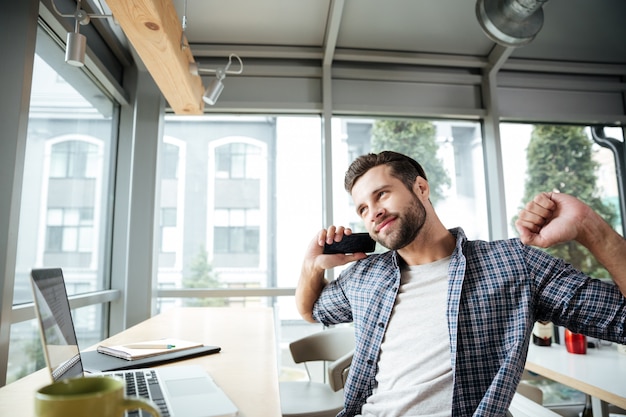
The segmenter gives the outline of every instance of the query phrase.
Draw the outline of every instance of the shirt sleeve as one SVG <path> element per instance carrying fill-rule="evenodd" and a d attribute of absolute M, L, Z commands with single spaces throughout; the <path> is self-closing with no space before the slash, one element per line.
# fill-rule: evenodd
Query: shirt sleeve
<path fill-rule="evenodd" d="M 574 332 L 620 343 L 626 342 L 625 328 L 626 316 L 626 299 L 615 284 L 590 277 L 563 260 L 551 256 L 545 252 L 534 248 L 525 247 L 529 267 L 534 278 L 535 303 L 534 307 L 535 319 L 540 320 L 549 320 L 556 324 L 567 328 Z"/>
<path fill-rule="evenodd" d="M 341 273 L 337 279 L 330 282 L 326 285 L 313 307 L 313 316 L 315 320 L 325 325 L 330 325 L 342 323 L 353 322 L 351 306 L 346 293 L 345 286 L 349 284 L 350 278 L 354 268 L 354 265 Z"/>

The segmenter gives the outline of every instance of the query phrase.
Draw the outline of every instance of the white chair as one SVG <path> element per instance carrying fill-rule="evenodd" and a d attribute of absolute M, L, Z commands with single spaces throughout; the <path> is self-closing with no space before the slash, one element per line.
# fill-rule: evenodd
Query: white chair
<path fill-rule="evenodd" d="M 519 383 L 508 411 L 507 412 L 507 417 L 558 417 L 558 414 L 544 407 L 543 406 L 543 393 L 541 389 L 528 382 L 528 380 L 537 379 L 525 370 Z"/>
<path fill-rule="evenodd" d="M 543 404 L 543 392 L 540 388 L 528 382 L 530 381 L 543 379 L 528 372 L 528 370 L 524 370 L 519 384 L 516 391 L 520 394 L 524 396 L 541 405 Z"/>
<path fill-rule="evenodd" d="M 309 381 L 282 381 L 279 385 L 282 417 L 334 417 L 344 407 L 343 388 L 346 381 L 354 350 L 354 330 L 350 327 L 340 327 L 327 329 L 289 343 L 292 357 L 295 363 L 304 363 Z M 326 362 L 327 368 L 327 383 L 312 381 L 307 362 L 320 361 Z"/>
<path fill-rule="evenodd" d="M 541 389 L 535 386 L 530 384 L 524 380 L 521 380 L 518 386 L 516 391 L 520 394 L 540 405 L 543 404 L 543 393 Z"/>

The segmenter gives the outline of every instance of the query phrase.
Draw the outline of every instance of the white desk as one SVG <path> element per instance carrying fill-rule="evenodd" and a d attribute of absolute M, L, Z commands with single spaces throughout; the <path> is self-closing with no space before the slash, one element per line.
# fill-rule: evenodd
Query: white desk
<path fill-rule="evenodd" d="M 613 404 L 626 409 L 626 355 L 618 353 L 615 346 L 587 349 L 587 354 L 581 355 L 568 353 L 563 345 L 554 344 L 549 347 L 541 347 L 531 344 L 527 358 L 526 369 L 590 395 L 592 399 L 594 417 L 608 417 L 607 403 Z"/>
<path fill-rule="evenodd" d="M 107 339 L 110 344 L 118 344 L 169 337 L 174 337 L 201 342 L 208 345 L 217 345 L 223 348 L 220 353 L 173 363 L 163 366 L 173 366 L 191 363 L 203 366 L 239 408 L 241 417 L 275 417 L 281 415 L 278 387 L 278 370 L 276 360 L 275 336 L 272 310 L 268 308 L 182 308 L 169 310 Z M 51 382 L 49 374 L 45 368 L 0 389 L 0 416 L 27 417 L 34 417 L 34 393 L 38 388 Z"/>

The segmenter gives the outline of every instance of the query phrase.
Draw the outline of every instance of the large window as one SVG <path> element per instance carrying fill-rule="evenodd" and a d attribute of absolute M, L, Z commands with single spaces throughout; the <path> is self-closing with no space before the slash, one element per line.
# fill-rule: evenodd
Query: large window
<path fill-rule="evenodd" d="M 333 122 L 334 135 L 333 150 L 333 180 L 334 212 L 335 224 L 349 226 L 358 231 L 364 231 L 362 221 L 357 215 L 350 197 L 343 187 L 344 174 L 352 161 L 360 155 L 371 152 L 377 153 L 383 150 L 392 150 L 411 156 L 423 166 L 431 188 L 431 201 L 445 226 L 449 228 L 461 226 L 470 239 L 489 239 L 489 228 L 487 223 L 484 172 L 483 166 L 481 129 L 478 123 L 462 121 L 437 121 L 410 119 L 360 119 L 336 118 Z"/>
<path fill-rule="evenodd" d="M 572 194 L 583 200 L 601 214 L 618 232 L 622 234 L 622 221 L 619 205 L 619 194 L 615 156 L 611 151 L 594 142 L 590 127 L 581 126 L 553 125 L 537 125 L 514 123 L 503 123 L 501 127 L 502 153 L 509 237 L 518 236 L 513 224 L 519 211 L 536 193 L 554 191 Z M 560 409 L 571 407 L 578 407 L 585 402 L 585 394 L 542 377 L 533 377 L 530 382 L 542 388 L 544 405 Z M 609 274 L 595 259 L 589 252 L 575 242 L 571 242 L 548 249 L 550 253 L 568 261 L 581 270 L 594 277 L 610 280 Z M 624 140 L 621 129 L 613 128 L 605 128 L 606 135 L 620 141 Z M 563 340 L 563 328 L 559 328 L 560 340 Z"/>
<path fill-rule="evenodd" d="M 31 268 L 63 267 L 69 295 L 99 290 L 109 287 L 104 275 L 107 263 L 105 241 L 106 232 L 110 225 L 109 194 L 113 136 L 115 129 L 113 121 L 114 106 L 82 71 L 63 62 L 63 51 L 40 29 L 37 36 L 37 51 L 34 66 L 28 128 L 15 277 L 14 305 L 33 300 L 29 279 Z M 12 325 L 10 344 L 7 383 L 44 366 L 37 325 L 34 319 Z M 105 324 L 102 305 L 96 305 L 78 309 L 73 312 L 81 347 L 88 346 L 102 339 Z"/>
<path fill-rule="evenodd" d="M 319 117 L 255 116 L 243 117 L 221 116 L 206 116 L 194 117 L 166 116 L 164 135 L 166 144 L 176 144 L 177 153 L 169 146 L 161 147 L 159 162 L 161 228 L 164 237 L 168 226 L 172 230 L 162 242 L 162 247 L 167 246 L 168 253 L 161 252 L 159 256 L 158 283 L 160 289 L 168 290 L 182 288 L 259 289 L 296 286 L 303 254 L 311 238 L 322 226 L 322 152 L 321 125 Z M 230 296 L 214 298 L 163 298 L 158 300 L 159 310 L 179 305 L 257 306 L 262 305 L 274 307 L 277 315 L 277 336 L 282 350 L 299 335 L 310 332 L 312 326 L 303 322 L 296 310 L 293 297 Z M 290 361 L 288 352 L 281 360 Z M 177 166 L 175 180 L 172 173 Z"/>
<path fill-rule="evenodd" d="M 206 116 L 194 117 L 166 116 L 164 135 L 166 144 L 174 144 L 184 152 L 174 152 L 171 146 L 162 147 L 159 159 L 161 229 L 174 226 L 178 232 L 167 234 L 168 254 L 160 253 L 158 280 L 160 288 L 210 287 L 215 288 L 255 288 L 294 287 L 298 278 L 302 256 L 311 237 L 321 226 L 322 189 L 321 160 L 321 125 L 319 117 L 221 116 Z M 299 321 L 292 299 L 281 297 L 277 301 L 269 299 L 262 303 L 281 303 L 281 315 Z M 247 303 L 258 304 L 260 299 L 249 299 Z M 172 181 L 174 165 L 178 174 Z M 172 305 L 185 303 L 180 299 Z M 173 253 L 179 261 L 170 258 Z"/>

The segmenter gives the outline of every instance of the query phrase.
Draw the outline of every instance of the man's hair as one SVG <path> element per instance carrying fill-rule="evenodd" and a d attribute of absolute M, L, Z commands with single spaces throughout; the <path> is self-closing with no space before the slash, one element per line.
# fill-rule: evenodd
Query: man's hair
<path fill-rule="evenodd" d="M 382 165 L 388 165 L 391 169 L 391 175 L 403 182 L 406 187 L 411 190 L 418 176 L 427 180 L 426 175 L 421 165 L 413 159 L 405 155 L 391 151 L 383 151 L 377 154 L 372 153 L 361 156 L 354 160 L 346 172 L 344 181 L 344 185 L 347 192 L 350 193 L 356 181 L 368 171 L 373 168 Z"/>

